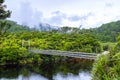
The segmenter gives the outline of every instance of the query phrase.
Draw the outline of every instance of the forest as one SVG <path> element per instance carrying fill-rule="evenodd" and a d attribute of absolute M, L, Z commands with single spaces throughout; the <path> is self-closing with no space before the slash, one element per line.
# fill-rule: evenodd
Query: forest
<path fill-rule="evenodd" d="M 39 26 L 40 28 L 44 29 L 39 31 L 40 30 L 33 28 L 29 28 L 28 26 L 20 25 L 13 21 L 6 20 L 6 21 L 11 27 L 5 32 L 4 36 L 1 37 L 1 46 L 0 50 L 1 54 L 1 64 L 2 62 L 4 63 L 8 62 L 8 63 L 12 62 L 16 63 L 23 62 L 27 63 L 27 60 L 23 60 L 25 59 L 32 58 L 27 51 L 29 47 L 28 42 L 29 40 L 30 42 L 30 48 L 32 49 L 49 50 L 57 50 L 79 52 L 97 53 L 99 53 L 105 50 L 107 50 L 116 45 L 116 38 L 118 37 L 119 33 L 119 27 L 117 27 L 120 22 L 119 21 L 115 22 L 108 23 L 101 26 L 97 28 L 89 29 L 82 29 L 73 27 L 69 27 L 67 26 L 54 29 L 55 28 L 47 30 L 42 28 L 46 27 L 44 26 Z M 114 24 L 116 26 L 109 26 L 110 31 L 109 29 L 108 31 L 108 25 L 112 25 Z M 116 33 L 118 33 L 113 36 L 112 32 Z M 22 42 L 23 40 L 25 44 L 23 45 L 22 46 Z M 16 57 L 15 56 L 15 55 L 18 56 L 19 54 L 19 59 Z M 32 60 L 28 60 L 28 62 L 32 62 Z M 41 58 L 38 59 L 42 60 Z M 15 58 L 17 58 L 16 59 L 12 59 Z M 108 39 L 105 38 L 107 37 Z M 7 25 L 6 27 L 8 27 Z M 100 31 L 101 29 L 101 33 Z"/>
<path fill-rule="evenodd" d="M 21 30 L 20 28 L 19 31 L 17 31 L 18 29 L 14 25 L 14 29 L 16 30 L 10 29 L 8 31 L 8 33 L 7 33 L 3 36 L 1 41 L 2 41 L 0 50 L 1 54 L 0 56 L 1 58 L 1 62 L 4 63 L 11 63 L 9 62 L 15 63 L 15 62 L 19 63 L 27 61 L 23 61 L 25 58 L 26 60 L 28 56 L 29 58 L 29 53 L 27 51 L 29 48 L 28 41 L 30 41 L 30 49 L 50 50 L 60 50 L 64 51 L 83 52 L 94 53 L 98 53 L 102 51 L 102 49 L 101 45 L 96 36 L 93 35 L 88 33 L 81 33 L 81 34 L 77 32 L 73 31 L 69 32 L 64 31 L 63 27 L 61 30 L 62 31 L 56 32 L 55 30 L 45 31 L 36 31 L 32 29 L 31 30 L 28 28 L 24 26 L 23 27 L 24 32 L 23 30 L 22 32 L 22 27 L 20 26 Z M 24 41 L 24 45 L 22 45 L 22 41 Z M 18 32 L 14 32 L 15 31 L 16 31 Z M 13 28 L 12 26 L 11 28 Z M 64 28 L 66 28 L 65 26 Z M 38 59 L 37 61 L 39 61 Z M 32 60 L 31 61 L 32 63 Z"/>
<path fill-rule="evenodd" d="M 59 57 L 56 57 L 52 56 L 46 57 L 41 55 L 35 54 L 29 54 L 28 51 L 30 49 L 49 50 L 57 50 L 66 51 L 81 52 L 96 53 L 100 53 L 106 50 L 110 53 L 106 55 L 108 56 L 104 55 L 99 56 L 95 61 L 92 72 L 93 76 L 93 80 L 118 80 L 120 79 L 119 74 L 120 76 L 120 59 L 120 35 L 120 21 L 112 22 L 105 24 L 101 25 L 101 26 L 96 28 L 84 29 L 73 27 L 68 26 L 52 28 L 50 25 L 44 26 L 40 24 L 36 29 L 36 27 L 30 28 L 29 26 L 17 24 L 17 23 L 13 21 L 7 20 L 8 17 L 10 17 L 11 11 L 7 10 L 6 12 L 4 5 L 2 5 L 4 2 L 4 0 L 1 0 L 0 3 L 0 13 L 1 11 L 0 18 L 0 65 L 16 64 L 21 65 L 29 64 L 40 63 L 43 61 L 47 61 L 52 58 L 56 58 L 59 59 Z M 28 41 L 30 41 L 30 45 L 28 45 Z M 24 40 L 24 46 L 22 43 Z M 103 75 L 104 73 L 104 77 Z"/>

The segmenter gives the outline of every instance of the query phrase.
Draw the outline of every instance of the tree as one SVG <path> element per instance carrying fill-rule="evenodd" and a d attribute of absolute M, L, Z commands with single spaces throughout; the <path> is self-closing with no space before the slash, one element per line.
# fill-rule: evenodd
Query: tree
<path fill-rule="evenodd" d="M 72 28 L 67 26 L 63 26 L 65 27 L 61 27 L 60 30 L 61 33 L 66 33 L 70 32 Z"/>
<path fill-rule="evenodd" d="M 11 26 L 8 21 L 5 20 L 5 19 L 10 17 L 11 13 L 11 11 L 7 10 L 6 11 L 6 7 L 8 6 L 4 5 L 3 6 L 4 0 L 0 0 L 0 37 L 3 36 L 4 32 L 5 34 L 6 32 Z"/>
<path fill-rule="evenodd" d="M 4 1 L 5 0 L 0 0 L 0 20 L 5 19 L 9 17 L 10 17 L 11 12 L 8 10 L 6 10 L 6 5 L 3 5 Z"/>

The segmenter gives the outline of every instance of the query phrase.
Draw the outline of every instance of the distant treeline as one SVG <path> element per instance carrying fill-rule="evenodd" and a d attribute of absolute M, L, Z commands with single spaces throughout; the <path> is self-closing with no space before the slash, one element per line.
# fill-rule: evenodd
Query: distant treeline
<path fill-rule="evenodd" d="M 19 64 L 23 64 L 36 62 L 44 60 L 48 60 L 48 58 L 41 57 L 41 55 L 30 55 L 27 50 L 28 50 L 28 48 L 34 49 L 49 50 L 55 50 L 72 51 L 85 52 L 94 53 L 98 53 L 109 47 L 107 46 L 101 46 L 101 42 L 115 42 L 116 40 L 116 38 L 119 34 L 119 30 L 120 30 L 118 26 L 119 21 L 106 24 L 105 24 L 98 28 L 88 29 L 83 29 L 72 27 L 67 27 L 53 28 L 49 26 L 49 29 L 43 27 L 45 27 L 46 26 L 41 26 L 40 25 L 40 29 L 36 29 L 39 28 L 39 27 L 30 28 L 27 26 L 19 25 L 16 23 L 12 21 L 8 21 L 8 22 L 11 26 L 11 28 L 7 30 L 3 37 L 2 35 L 0 39 L 0 63 L 3 64 L 11 63 L 14 64 L 18 63 Z M 22 44 L 22 41 L 24 41 L 24 44 Z M 29 46 L 28 42 L 29 40 L 30 44 Z M 114 28 L 113 26 L 110 26 L 114 24 Z M 44 28 L 41 28 L 42 27 Z"/>
<path fill-rule="evenodd" d="M 86 33 L 95 35 L 98 39 L 99 41 L 104 42 L 116 42 L 116 36 L 117 38 L 120 33 L 120 21 L 113 22 L 105 24 L 104 24 L 101 26 L 97 28 L 83 29 L 74 27 L 66 26 L 62 27 L 52 26 L 48 24 L 44 24 L 40 23 L 39 25 L 32 28 L 29 27 L 24 25 L 20 25 L 15 22 L 11 21 L 10 21 L 12 25 L 12 27 L 7 31 L 12 32 L 18 32 L 33 31 L 38 31 L 42 32 L 51 31 L 55 33 L 77 33 L 82 34 Z"/>

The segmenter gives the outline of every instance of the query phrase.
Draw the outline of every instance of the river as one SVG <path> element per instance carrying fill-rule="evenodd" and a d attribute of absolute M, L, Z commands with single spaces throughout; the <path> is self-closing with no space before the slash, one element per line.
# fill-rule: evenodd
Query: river
<path fill-rule="evenodd" d="M 5 66 L 0 66 L 0 80 L 91 80 L 91 75 L 90 73 L 92 66 L 93 61 L 85 60 L 81 60 L 79 61 L 72 61 L 56 62 L 57 63 L 53 62 L 49 62 L 47 63 L 45 62 L 41 64 L 28 65 L 24 66 L 13 65 Z"/>

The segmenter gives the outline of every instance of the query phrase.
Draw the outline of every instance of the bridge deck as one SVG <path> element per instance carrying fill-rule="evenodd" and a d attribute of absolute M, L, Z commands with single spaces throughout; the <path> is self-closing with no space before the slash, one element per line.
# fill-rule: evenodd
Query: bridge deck
<path fill-rule="evenodd" d="M 29 50 L 30 53 L 34 53 L 46 55 L 51 55 L 64 56 L 77 58 L 90 59 L 95 59 L 96 58 L 98 54 L 96 53 L 92 53 L 78 52 L 74 52 L 66 51 L 52 50 Z"/>

